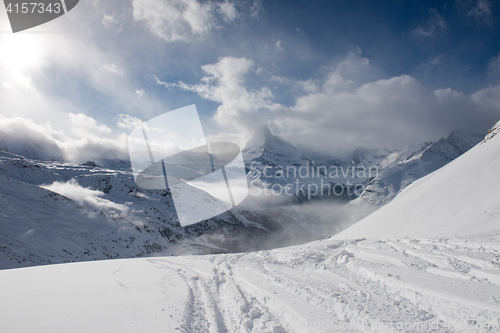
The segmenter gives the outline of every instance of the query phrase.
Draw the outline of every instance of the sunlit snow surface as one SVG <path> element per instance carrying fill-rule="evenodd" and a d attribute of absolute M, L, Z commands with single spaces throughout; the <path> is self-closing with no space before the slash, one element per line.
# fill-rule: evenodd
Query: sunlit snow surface
<path fill-rule="evenodd" d="M 424 239 L 399 239 L 379 241 L 320 241 L 300 246 L 269 251 L 240 254 L 164 258 L 112 260 L 89 263 L 67 264 L 0 271 L 0 332 L 284 332 L 330 332 L 345 331 L 392 332 L 399 331 L 422 332 L 498 332 L 500 313 L 500 236 L 485 236 L 480 238 Z"/>

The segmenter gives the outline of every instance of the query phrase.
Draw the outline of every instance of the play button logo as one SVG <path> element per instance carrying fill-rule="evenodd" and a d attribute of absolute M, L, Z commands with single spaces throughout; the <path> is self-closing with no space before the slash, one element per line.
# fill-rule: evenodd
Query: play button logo
<path fill-rule="evenodd" d="M 173 200 L 180 225 L 187 226 L 210 218 L 223 213 L 237 205 L 245 199 L 248 194 L 248 185 L 244 161 L 239 146 L 229 142 L 207 142 L 195 105 L 186 107 L 165 113 L 146 122 L 132 132 L 128 138 L 129 153 L 134 177 L 137 186 L 144 189 L 157 190 L 169 190 Z"/>
<path fill-rule="evenodd" d="M 5 7 L 7 12 L 13 33 L 19 32 L 28 29 L 35 27 L 55 19 L 65 14 L 75 7 L 78 4 L 79 0 L 37 0 L 33 1 L 27 0 L 4 0 Z"/>

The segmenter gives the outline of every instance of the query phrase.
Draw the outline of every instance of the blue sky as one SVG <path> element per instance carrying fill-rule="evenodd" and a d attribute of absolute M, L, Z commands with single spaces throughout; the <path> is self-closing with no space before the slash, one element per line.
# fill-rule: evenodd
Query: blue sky
<path fill-rule="evenodd" d="M 482 133 L 500 118 L 500 54 L 499 3 L 486 0 L 426 1 L 260 1 L 135 0 L 126 1 L 82 0 L 77 7 L 63 17 L 23 33 L 10 34 L 6 12 L 0 9 L 0 70 L 1 130 L 10 135 L 34 137 L 48 141 L 55 140 L 70 160 L 78 162 L 104 155 L 126 157 L 126 136 L 138 124 L 164 112 L 196 103 L 207 133 L 214 140 L 228 140 L 242 145 L 263 126 L 269 126 L 274 133 L 310 154 L 340 155 L 359 147 L 388 147 L 439 139 L 457 127 Z"/>

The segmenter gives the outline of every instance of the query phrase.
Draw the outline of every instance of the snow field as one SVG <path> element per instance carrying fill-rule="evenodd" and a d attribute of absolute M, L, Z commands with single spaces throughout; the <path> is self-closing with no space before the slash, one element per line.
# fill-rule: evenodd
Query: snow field
<path fill-rule="evenodd" d="M 294 247 L 252 253 L 163 258 L 110 260 L 90 263 L 66 264 L 0 271 L 0 332 L 38 331 L 63 332 L 155 332 L 456 332 L 490 332 L 500 329 L 500 258 L 498 244 L 500 236 L 484 236 L 479 238 L 366 240 L 344 241 L 325 240 Z"/>

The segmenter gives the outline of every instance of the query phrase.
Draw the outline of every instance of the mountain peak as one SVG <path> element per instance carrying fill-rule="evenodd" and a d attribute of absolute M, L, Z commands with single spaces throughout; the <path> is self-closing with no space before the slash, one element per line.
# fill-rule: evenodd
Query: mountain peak
<path fill-rule="evenodd" d="M 482 134 L 470 132 L 465 130 L 454 129 L 446 139 L 449 142 L 457 148 L 463 150 L 462 153 L 468 150 L 475 145 L 480 142 L 483 137 Z"/>
<path fill-rule="evenodd" d="M 370 149 L 362 147 L 357 147 L 351 155 L 352 161 L 356 164 L 360 164 L 364 162 L 371 163 L 369 162 L 380 161 L 390 155 L 392 153 L 388 149 L 382 148 L 372 148 Z"/>
<path fill-rule="evenodd" d="M 243 151 L 246 161 L 256 160 L 268 162 L 274 164 L 280 160 L 286 160 L 286 163 L 295 162 L 300 159 L 301 162 L 308 160 L 305 156 L 300 153 L 294 146 L 273 135 L 268 127 L 263 127 L 255 132 L 254 136 L 248 141 L 246 147 Z"/>
<path fill-rule="evenodd" d="M 266 126 L 256 130 L 252 138 L 247 142 L 245 150 L 250 150 L 256 148 L 254 147 L 259 147 L 267 149 L 275 149 L 281 147 L 291 147 L 296 150 L 292 145 L 282 140 L 276 136 L 271 133 L 270 129 Z"/>

